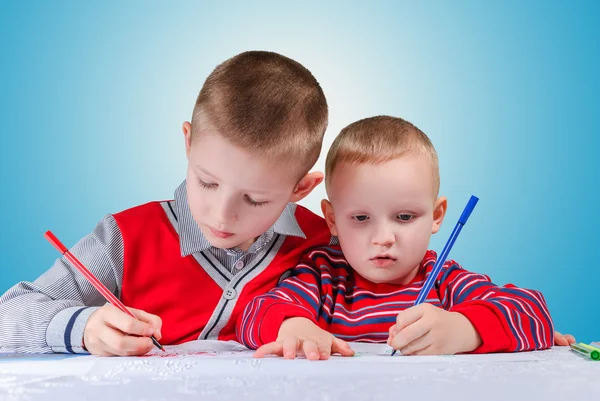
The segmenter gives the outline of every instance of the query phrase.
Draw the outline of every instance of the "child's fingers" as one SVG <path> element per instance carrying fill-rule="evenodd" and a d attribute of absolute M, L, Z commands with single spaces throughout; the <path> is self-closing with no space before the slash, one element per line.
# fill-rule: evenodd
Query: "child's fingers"
<path fill-rule="evenodd" d="M 415 351 L 414 351 L 409 355 L 411 356 L 415 356 L 434 355 L 438 355 L 439 353 L 440 352 L 436 352 L 434 347 L 430 344 L 419 350 Z"/>
<path fill-rule="evenodd" d="M 560 346 L 567 346 L 573 343 L 575 343 L 575 339 L 574 336 L 568 334 L 564 335 L 557 331 L 555 331 L 554 334 L 554 341 L 555 345 Z"/>
<path fill-rule="evenodd" d="M 388 338 L 386 341 L 387 344 L 390 345 L 391 345 L 391 341 L 393 337 L 395 334 L 396 329 L 396 325 L 395 324 L 391 326 L 390 327 L 388 331 Z"/>
<path fill-rule="evenodd" d="M 555 332 L 554 335 L 554 344 L 558 346 L 565 346 L 569 345 L 567 340 L 565 336 L 558 332 Z"/>
<path fill-rule="evenodd" d="M 283 357 L 286 359 L 295 359 L 297 352 L 300 348 L 300 341 L 298 338 L 294 337 L 283 338 Z"/>
<path fill-rule="evenodd" d="M 388 330 L 388 337 L 386 341 L 387 345 L 391 345 L 391 341 L 393 337 L 393 333 L 395 332 L 395 325 L 392 325 Z"/>
<path fill-rule="evenodd" d="M 99 338 L 107 348 L 104 350 L 116 355 L 126 356 L 139 355 L 145 354 L 151 350 L 153 346 L 151 339 L 147 337 L 139 337 L 126 335 L 106 325 L 99 334 Z"/>
<path fill-rule="evenodd" d="M 90 354 L 104 356 L 112 356 L 113 354 L 108 352 L 104 343 L 100 340 L 96 334 L 91 332 L 91 331 L 86 329 L 84 332 L 84 347 Z"/>
<path fill-rule="evenodd" d="M 319 355 L 319 359 L 324 360 L 328 360 L 332 352 L 332 343 L 330 339 L 329 338 L 325 338 L 320 341 L 317 341 L 316 343 L 318 350 Z"/>
<path fill-rule="evenodd" d="M 302 350 L 307 359 L 312 360 L 319 360 L 320 358 L 320 351 L 318 346 L 316 342 L 312 340 L 307 339 L 302 341 Z"/>
<path fill-rule="evenodd" d="M 567 345 L 574 344 L 576 341 L 575 337 L 572 335 L 568 334 L 564 335 L 564 336 L 567 341 Z"/>
<path fill-rule="evenodd" d="M 115 307 L 106 309 L 104 316 L 104 320 L 106 324 L 122 332 L 123 333 L 138 336 L 148 336 L 153 335 L 155 331 L 154 327 L 147 323 L 130 316 Z"/>
<path fill-rule="evenodd" d="M 132 308 L 128 308 L 131 313 L 138 319 L 151 325 L 155 329 L 153 334 L 159 341 L 162 337 L 161 329 L 162 327 L 162 321 L 160 317 L 156 315 L 148 313 L 142 310 Z"/>
<path fill-rule="evenodd" d="M 418 305 L 418 306 L 410 308 L 400 312 L 397 317 L 395 327 L 392 333 L 393 337 L 401 331 L 406 327 L 412 324 L 417 321 L 422 317 L 425 309 L 420 307 L 423 305 Z"/>
<path fill-rule="evenodd" d="M 406 345 L 402 347 L 398 348 L 403 355 L 415 355 L 421 352 L 432 344 L 431 340 L 431 336 L 429 332 L 415 339 Z"/>
<path fill-rule="evenodd" d="M 279 342 L 270 342 L 272 343 L 265 344 L 258 348 L 255 352 L 253 356 L 255 358 L 262 358 L 268 355 L 274 355 L 283 356 L 283 344 Z"/>
<path fill-rule="evenodd" d="M 427 334 L 431 329 L 430 325 L 426 324 L 425 320 L 421 319 L 411 324 L 399 331 L 393 337 L 391 341 L 390 345 L 395 349 L 401 350 L 409 344 Z"/>
<path fill-rule="evenodd" d="M 120 356 L 111 352 L 107 349 L 106 345 L 103 344 L 103 347 L 98 351 L 93 353 L 93 355 L 100 356 L 111 357 L 116 356 Z"/>
<path fill-rule="evenodd" d="M 356 353 L 354 351 L 347 342 L 338 338 L 334 337 L 332 344 L 332 348 L 331 352 L 334 353 L 340 354 L 342 356 L 352 356 Z"/>

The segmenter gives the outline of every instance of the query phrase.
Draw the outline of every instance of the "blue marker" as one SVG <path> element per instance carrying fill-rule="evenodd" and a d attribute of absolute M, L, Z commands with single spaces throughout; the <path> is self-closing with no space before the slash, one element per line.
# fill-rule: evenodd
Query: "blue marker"
<path fill-rule="evenodd" d="M 434 266 L 431 272 L 427 278 L 414 304 L 415 306 L 424 302 L 430 291 L 441 269 L 445 262 L 452 247 L 463 227 L 466 223 L 471 213 L 479 200 L 477 197 L 472 195 L 469 200 L 450 236 L 441 253 L 438 257 Z M 397 350 L 394 350 L 391 355 L 394 356 Z"/>

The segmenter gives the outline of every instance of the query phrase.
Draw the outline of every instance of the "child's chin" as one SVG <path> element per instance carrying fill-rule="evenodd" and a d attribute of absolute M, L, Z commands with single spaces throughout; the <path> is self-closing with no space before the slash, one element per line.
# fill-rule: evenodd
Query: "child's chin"
<path fill-rule="evenodd" d="M 404 276 L 398 277 L 397 275 L 389 274 L 373 274 L 372 277 L 367 277 L 368 280 L 376 284 L 402 284 L 405 279 L 405 277 Z"/>
<path fill-rule="evenodd" d="M 370 274 L 366 276 L 365 277 L 365 278 L 373 283 L 378 284 L 383 284 L 388 283 L 395 278 L 393 277 L 389 277 L 388 275 L 378 274 Z"/>
<path fill-rule="evenodd" d="M 237 242 L 234 235 L 233 235 L 227 238 L 221 238 L 211 235 L 209 238 L 209 242 L 214 246 L 218 248 L 234 248 L 238 246 L 238 240 Z"/>

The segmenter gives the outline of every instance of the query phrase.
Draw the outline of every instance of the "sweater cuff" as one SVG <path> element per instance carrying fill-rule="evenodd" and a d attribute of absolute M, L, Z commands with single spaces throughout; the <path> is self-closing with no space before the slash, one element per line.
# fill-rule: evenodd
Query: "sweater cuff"
<path fill-rule="evenodd" d="M 293 317 L 303 317 L 317 323 L 314 317 L 308 310 L 301 306 L 284 303 L 271 304 L 264 313 L 259 329 L 259 346 L 276 341 L 278 336 L 279 330 L 284 320 Z"/>
<path fill-rule="evenodd" d="M 481 337 L 482 343 L 479 347 L 470 353 L 474 353 L 511 352 L 514 348 L 511 335 L 505 330 L 503 317 L 499 315 L 496 310 L 476 301 L 459 304 L 451 308 L 450 311 L 461 313 L 470 321 Z"/>
<path fill-rule="evenodd" d="M 70 307 L 63 310 L 56 314 L 49 323 L 46 333 L 46 341 L 48 346 L 56 353 L 90 353 L 84 348 L 83 339 L 84 329 L 91 314 L 96 311 L 99 307 L 81 307 Z"/>

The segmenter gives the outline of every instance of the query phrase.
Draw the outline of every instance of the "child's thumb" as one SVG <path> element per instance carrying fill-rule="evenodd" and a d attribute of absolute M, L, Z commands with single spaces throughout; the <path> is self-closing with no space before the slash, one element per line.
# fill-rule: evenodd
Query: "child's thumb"
<path fill-rule="evenodd" d="M 334 337 L 332 344 L 332 353 L 338 353 L 343 356 L 352 356 L 354 355 L 354 351 L 347 342 L 338 338 Z"/>

